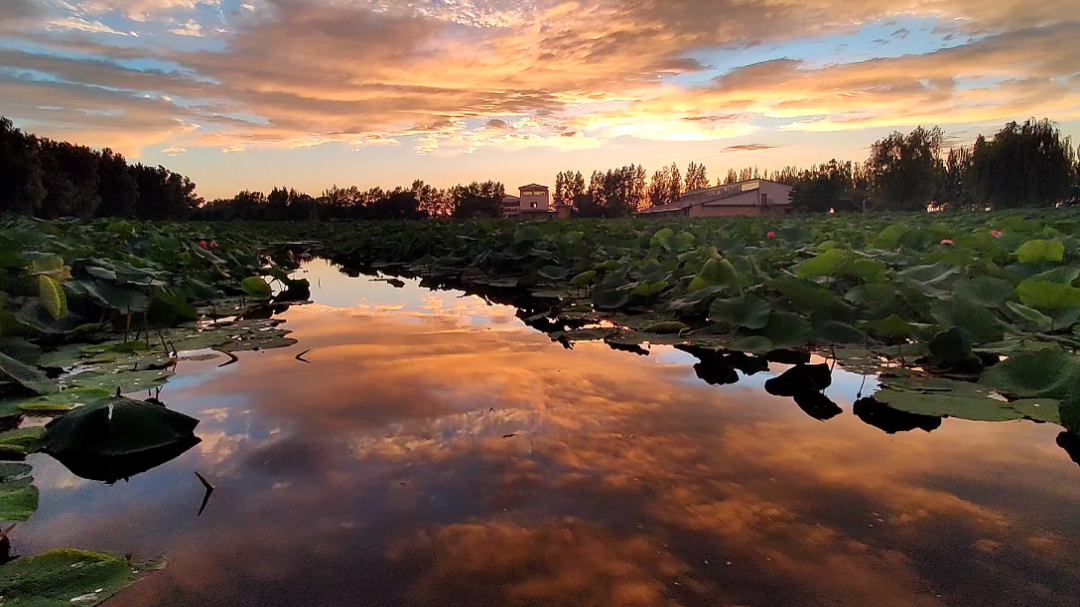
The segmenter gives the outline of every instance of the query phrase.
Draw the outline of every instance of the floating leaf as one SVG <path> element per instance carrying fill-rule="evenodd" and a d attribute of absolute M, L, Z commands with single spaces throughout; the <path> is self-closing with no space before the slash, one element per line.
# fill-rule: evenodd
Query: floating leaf
<path fill-rule="evenodd" d="M 42 440 L 45 432 L 45 428 L 38 426 L 27 427 L 10 430 L 0 433 L 0 445 L 17 447 L 27 452 L 34 452 L 39 450 L 42 445 Z"/>
<path fill-rule="evenodd" d="M 20 385 L 24 388 L 36 394 L 47 394 L 57 390 L 55 383 L 39 370 L 12 358 L 0 352 L 0 381 L 12 381 Z"/>
<path fill-rule="evenodd" d="M 1022 263 L 1033 263 L 1056 262 L 1062 261 L 1065 249 L 1063 243 L 1059 240 L 1050 240 L 1034 239 L 1026 242 L 1016 250 L 1017 259 Z"/>
<path fill-rule="evenodd" d="M 9 606 L 24 605 L 28 607 L 90 607 L 100 604 L 115 594 L 132 581 L 133 571 L 129 561 L 123 557 L 66 549 L 52 551 L 37 555 L 22 557 L 0 567 L 0 594 Z"/>
<path fill-rule="evenodd" d="M 649 333 L 664 334 L 676 334 L 680 333 L 688 328 L 684 323 L 677 321 L 662 321 L 646 326 L 642 330 Z"/>
<path fill-rule="evenodd" d="M 971 383 L 942 379 L 912 379 L 884 378 L 883 387 L 873 394 L 874 399 L 897 409 L 922 415 L 945 416 L 978 421 L 1004 421 L 1021 418 L 1021 414 L 1010 407 L 1008 403 L 990 398 L 990 392 L 986 387 Z"/>
<path fill-rule="evenodd" d="M 710 309 L 709 316 L 711 320 L 725 323 L 735 328 L 743 327 L 754 330 L 764 328 L 768 323 L 773 308 L 764 300 L 751 294 L 734 298 L 714 301 Z"/>
<path fill-rule="evenodd" d="M 860 325 L 866 328 L 872 333 L 882 337 L 898 339 L 907 339 L 916 333 L 916 327 L 897 315 L 893 314 L 883 319 L 871 321 L 865 321 Z"/>
<path fill-rule="evenodd" d="M 742 352 L 757 353 L 763 354 L 775 349 L 774 343 L 767 338 L 762 336 L 748 336 L 736 340 L 730 343 L 728 348 L 734 351 Z"/>
<path fill-rule="evenodd" d="M 32 483 L 32 478 L 22 478 L 15 480 L 6 480 L 0 483 L 0 521 L 26 521 L 38 509 L 39 491 Z M 2 582 L 0 582 L 0 593 L 4 592 Z M 0 579 L 2 579 L 3 567 L 0 567 Z M 13 464 L 5 464 L 9 467 Z"/>

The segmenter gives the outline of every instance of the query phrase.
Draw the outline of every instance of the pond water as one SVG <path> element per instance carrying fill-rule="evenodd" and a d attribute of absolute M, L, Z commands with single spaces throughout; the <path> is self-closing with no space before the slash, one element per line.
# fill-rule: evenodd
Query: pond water
<path fill-rule="evenodd" d="M 937 428 L 889 434 L 852 414 L 852 404 L 874 381 L 837 370 L 827 394 L 844 411 L 825 422 L 811 417 L 790 399 L 765 394 L 762 382 L 787 368 L 777 363 L 730 386 L 709 385 L 694 372 L 695 356 L 667 347 L 653 347 L 645 357 L 587 342 L 568 350 L 515 317 L 515 309 L 452 291 L 428 291 L 409 279 L 404 288 L 348 275 L 317 259 L 300 272 L 311 281 L 313 304 L 292 307 L 282 315 L 298 344 L 285 349 L 238 353 L 238 363 L 218 367 L 229 359 L 183 360 L 160 396 L 168 406 L 200 418 L 200 444 L 169 463 L 114 485 L 80 479 L 46 456 L 32 456 L 41 505 L 34 517 L 12 533 L 15 551 L 28 554 L 65 546 L 171 558 L 168 567 L 121 592 L 109 606 L 276 606 L 731 605 L 792 606 L 1080 605 L 1080 469 L 1055 442 L 1058 427 L 1026 421 L 983 423 L 946 419 Z M 204 513 L 196 516 L 204 493 L 194 470 L 217 486 Z"/>

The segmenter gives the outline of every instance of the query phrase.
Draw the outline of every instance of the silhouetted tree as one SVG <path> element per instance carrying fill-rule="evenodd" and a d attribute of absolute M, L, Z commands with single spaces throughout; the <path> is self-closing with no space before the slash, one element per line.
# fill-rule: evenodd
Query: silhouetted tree
<path fill-rule="evenodd" d="M 907 135 L 896 132 L 874 143 L 866 167 L 869 174 L 875 207 L 893 210 L 926 210 L 937 191 L 937 184 L 941 169 L 940 152 L 943 134 L 940 128 L 927 129 L 918 127 Z"/>
<path fill-rule="evenodd" d="M 90 148 L 44 139 L 40 141 L 39 152 L 43 174 L 43 183 L 46 193 L 35 214 L 44 218 L 54 218 L 70 216 L 89 218 L 94 216 L 102 202 L 98 190 L 98 157 Z"/>
<path fill-rule="evenodd" d="M 97 167 L 99 196 L 101 201 L 97 215 L 112 217 L 134 217 L 139 194 L 137 182 L 124 157 L 106 147 L 99 155 Z"/>
<path fill-rule="evenodd" d="M 139 195 L 136 206 L 136 216 L 141 219 L 161 220 L 170 219 L 185 219 L 198 206 L 200 201 L 194 194 L 195 184 L 185 176 L 170 171 L 162 166 L 152 167 L 136 163 L 131 169 L 137 184 Z"/>
<path fill-rule="evenodd" d="M 1052 206 L 1067 199 L 1072 181 L 1076 158 L 1070 139 L 1062 137 L 1056 126 L 1048 120 L 1031 119 L 1021 125 L 1011 121 L 989 141 L 980 136 L 975 142 L 972 159 L 975 190 L 980 201 L 996 208 L 1005 208 L 1029 206 Z"/>
<path fill-rule="evenodd" d="M 707 168 L 702 164 L 697 164 L 693 161 L 689 164 L 686 175 L 684 191 L 686 192 L 708 188 L 710 184 L 707 174 Z"/>
<path fill-rule="evenodd" d="M 46 194 L 43 183 L 43 171 L 38 154 L 38 140 L 16 128 L 10 120 L 0 117 L 0 211 L 26 215 L 31 215 L 36 211 Z"/>

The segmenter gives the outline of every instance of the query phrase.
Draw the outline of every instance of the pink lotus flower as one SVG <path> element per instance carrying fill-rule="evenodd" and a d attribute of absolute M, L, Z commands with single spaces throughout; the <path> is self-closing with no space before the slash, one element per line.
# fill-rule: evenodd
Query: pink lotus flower
<path fill-rule="evenodd" d="M 767 236 L 768 239 L 772 239 L 776 237 L 776 232 L 774 231 L 769 231 L 766 236 Z"/>
<path fill-rule="evenodd" d="M 940 244 L 945 245 L 954 245 L 954 244 L 953 240 L 949 239 L 943 239 Z"/>
<path fill-rule="evenodd" d="M 199 243 L 200 247 L 205 248 L 207 248 L 207 241 L 205 240 L 200 240 Z"/>
<path fill-rule="evenodd" d="M 990 232 L 992 236 L 996 238 L 1000 238 L 1002 234 L 1003 233 L 999 230 L 991 230 Z"/>

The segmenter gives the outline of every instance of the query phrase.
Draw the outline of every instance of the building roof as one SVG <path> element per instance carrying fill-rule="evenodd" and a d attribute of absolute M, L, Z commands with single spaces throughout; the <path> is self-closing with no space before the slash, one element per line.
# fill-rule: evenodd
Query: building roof
<path fill-rule="evenodd" d="M 520 198 L 516 196 L 510 195 L 505 195 L 502 199 L 503 203 L 510 202 L 516 202 L 520 201 Z"/>
<path fill-rule="evenodd" d="M 656 206 L 637 212 L 641 214 L 659 213 L 682 210 L 689 207 L 701 205 L 710 206 L 758 206 L 757 202 L 747 203 L 732 199 L 744 193 L 760 189 L 760 182 L 774 183 L 790 188 L 790 186 L 763 179 L 752 179 L 739 182 L 690 191 L 682 195 L 679 200 L 665 205 Z M 778 205 L 786 205 L 791 203 L 787 200 L 781 200 L 774 203 Z"/>
<path fill-rule="evenodd" d="M 545 185 L 538 184 L 532 183 L 534 184 L 530 184 L 524 185 L 519 187 L 519 190 L 529 188 L 534 188 L 549 189 L 549 187 Z"/>

